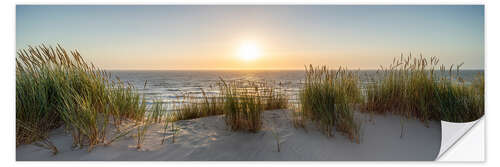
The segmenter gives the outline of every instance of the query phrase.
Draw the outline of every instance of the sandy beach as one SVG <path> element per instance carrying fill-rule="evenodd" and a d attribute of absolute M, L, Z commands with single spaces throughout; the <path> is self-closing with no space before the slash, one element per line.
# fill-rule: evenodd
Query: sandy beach
<path fill-rule="evenodd" d="M 165 144 L 161 145 L 161 141 L 164 135 L 161 124 L 154 125 L 149 131 L 142 149 L 137 151 L 133 133 L 107 146 L 99 145 L 92 151 L 88 153 L 86 149 L 75 150 L 71 148 L 72 139 L 70 135 L 65 133 L 62 128 L 52 131 L 50 138 L 59 150 L 59 154 L 52 156 L 49 151 L 31 144 L 17 147 L 16 152 L 16 159 L 20 161 L 33 160 L 43 161 L 47 160 L 78 161 L 102 161 L 117 160 L 121 161 L 172 160 L 296 160 L 418 160 L 434 160 L 439 153 L 441 142 L 441 124 L 437 121 L 430 122 L 429 127 L 425 127 L 423 123 L 417 120 L 408 120 L 404 123 L 407 130 L 404 136 L 400 138 L 401 130 L 400 117 L 392 115 L 370 115 L 357 112 L 356 117 L 363 122 L 361 130 L 361 144 L 353 143 L 343 136 L 339 134 L 329 138 L 318 131 L 314 125 L 308 123 L 307 130 L 294 128 L 290 120 L 292 115 L 285 110 L 272 110 L 263 112 L 264 128 L 258 133 L 240 132 L 232 132 L 225 125 L 223 116 L 214 116 L 176 122 L 176 126 L 181 129 L 175 138 L 175 143 L 172 143 L 172 131 L 167 131 Z M 273 129 L 279 133 L 281 144 L 281 150 L 277 153 L 276 141 L 272 133 Z"/>

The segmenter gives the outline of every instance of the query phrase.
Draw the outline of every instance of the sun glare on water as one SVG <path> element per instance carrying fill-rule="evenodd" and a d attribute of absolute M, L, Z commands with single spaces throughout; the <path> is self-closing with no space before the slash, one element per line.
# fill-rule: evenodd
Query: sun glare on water
<path fill-rule="evenodd" d="M 261 56 L 260 48 L 259 47 L 256 43 L 252 42 L 246 42 L 242 44 L 241 44 L 238 50 L 238 56 L 245 61 L 249 61 L 254 60 Z"/>

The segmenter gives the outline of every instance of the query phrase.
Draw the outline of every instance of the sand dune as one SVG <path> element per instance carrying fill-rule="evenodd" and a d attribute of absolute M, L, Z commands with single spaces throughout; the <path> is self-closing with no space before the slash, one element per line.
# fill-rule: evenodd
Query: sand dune
<path fill-rule="evenodd" d="M 355 116 L 363 122 L 361 131 L 362 135 L 360 144 L 352 143 L 345 137 L 339 134 L 329 138 L 317 131 L 314 125 L 308 124 L 307 130 L 294 128 L 290 121 L 291 115 L 285 110 L 264 111 L 264 129 L 257 133 L 239 132 L 232 132 L 226 127 L 222 116 L 216 116 L 184 121 L 178 121 L 176 124 L 180 131 L 175 138 L 175 143 L 172 143 L 172 131 L 166 132 L 167 140 L 164 145 L 160 144 L 164 134 L 160 125 L 154 125 L 149 132 L 142 149 L 137 151 L 135 140 L 131 135 L 123 138 L 107 146 L 99 145 L 91 152 L 87 152 L 86 149 L 72 150 L 71 146 L 72 140 L 70 135 L 64 133 L 62 129 L 56 129 L 49 138 L 55 143 L 59 150 L 58 154 L 53 157 L 48 150 L 32 145 L 21 145 L 16 150 L 16 158 L 21 161 L 26 160 L 118 160 L 122 161 L 135 160 L 434 160 L 439 153 L 441 142 L 441 125 L 439 121 L 431 121 L 428 128 L 418 120 L 408 120 L 405 124 L 407 131 L 402 139 L 400 136 L 400 117 L 391 115 L 377 115 L 371 116 L 359 112 Z M 277 152 L 276 141 L 271 131 L 273 127 L 279 133 L 281 140 L 281 152 Z"/>

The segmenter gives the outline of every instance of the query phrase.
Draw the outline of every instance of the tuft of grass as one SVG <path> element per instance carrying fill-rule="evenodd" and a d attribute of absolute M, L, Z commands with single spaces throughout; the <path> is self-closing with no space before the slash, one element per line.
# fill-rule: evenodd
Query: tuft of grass
<path fill-rule="evenodd" d="M 148 131 L 152 125 L 152 124 L 157 123 L 161 123 L 162 121 L 166 121 L 165 122 L 164 128 L 166 129 L 168 124 L 169 118 L 170 118 L 163 106 L 163 102 L 159 100 L 155 99 L 149 109 L 144 118 L 143 116 L 141 121 L 141 125 L 137 126 L 137 135 L 136 133 L 137 141 L 137 149 L 141 149 Z M 163 143 L 163 138 L 162 140 L 162 145 Z"/>
<path fill-rule="evenodd" d="M 264 84 L 260 85 L 259 89 L 261 89 L 262 95 L 264 99 L 264 108 L 265 110 L 282 109 L 287 109 L 289 105 L 288 100 L 288 96 L 283 92 L 282 87 L 275 88 L 274 86 L 268 86 L 273 84 L 263 83 Z"/>
<path fill-rule="evenodd" d="M 302 129 L 307 130 L 305 124 L 305 123 L 307 119 L 305 115 L 305 112 L 302 111 L 300 107 L 293 107 L 293 109 L 291 111 L 292 119 L 292 123 L 295 128 L 304 128 Z"/>
<path fill-rule="evenodd" d="M 229 100 L 230 102 L 243 103 L 249 102 L 248 100 L 252 99 L 259 102 L 259 107 L 265 110 L 280 109 L 284 109 L 288 107 L 288 96 L 284 94 L 281 87 L 277 88 L 270 86 L 271 84 L 265 82 L 261 83 L 248 81 L 249 82 L 233 81 L 229 84 L 221 78 L 221 82 L 217 84 L 220 94 L 218 95 L 214 94 L 208 95 L 203 88 L 201 90 L 202 94 L 201 98 L 192 96 L 188 94 L 184 99 L 179 107 L 176 107 L 174 114 L 175 120 L 186 120 L 210 116 L 225 114 L 226 106 Z M 233 97 L 238 97 L 235 101 Z M 244 95 L 246 98 L 242 99 Z"/>
<path fill-rule="evenodd" d="M 114 125 L 119 130 L 120 125 L 122 124 L 122 120 L 132 120 L 138 123 L 144 118 L 147 110 L 146 107 L 146 103 L 144 97 L 141 97 L 135 90 L 133 86 L 129 84 L 125 84 L 118 79 L 116 81 L 112 81 L 112 84 L 109 85 L 110 97 L 110 101 L 109 105 L 110 109 L 110 114 L 113 118 Z"/>
<path fill-rule="evenodd" d="M 262 119 L 261 115 L 264 110 L 280 109 L 284 109 L 288 108 L 288 96 L 283 92 L 281 87 L 276 88 L 271 84 L 266 82 L 246 81 L 226 81 L 220 78 L 219 87 L 223 101 L 223 112 L 225 116 L 226 125 L 227 125 L 234 131 L 245 130 L 243 131 L 258 132 L 262 127 Z"/>
<path fill-rule="evenodd" d="M 142 125 L 138 126 L 136 132 L 137 132 L 136 135 L 137 143 L 136 147 L 137 149 L 141 149 L 143 145 L 144 141 L 148 131 L 150 128 L 152 124 L 155 120 L 155 116 L 154 118 L 152 114 L 150 114 L 150 115 L 146 117 L 144 121 L 142 121 Z"/>
<path fill-rule="evenodd" d="M 56 48 L 43 45 L 19 50 L 18 49 L 16 61 L 16 145 L 47 140 L 49 131 L 63 125 L 70 131 L 73 137 L 73 146 L 78 147 L 88 146 L 89 152 L 95 145 L 106 142 L 109 121 L 112 116 L 115 126 L 119 127 L 122 119 L 129 119 L 140 121 L 146 110 L 144 101 L 130 86 L 126 86 L 120 81 L 110 81 L 110 77 L 107 73 L 84 61 L 77 50 L 68 52 L 58 44 Z"/>
<path fill-rule="evenodd" d="M 106 133 L 109 117 L 105 114 L 110 111 L 105 111 L 102 113 L 91 104 L 88 96 L 83 96 L 83 97 L 74 95 L 76 96 L 73 97 L 75 101 L 65 101 L 64 106 L 60 110 L 60 115 L 69 130 L 70 130 L 73 137 L 73 147 L 77 147 L 81 148 L 85 145 L 88 145 L 88 151 L 91 151 L 94 146 L 105 141 L 106 137 Z"/>
<path fill-rule="evenodd" d="M 179 134 L 180 129 L 177 127 L 175 127 L 175 122 L 171 122 L 171 125 L 172 129 L 171 127 L 172 135 L 172 143 L 175 143 L 175 137 L 177 134 L 178 132 Z"/>
<path fill-rule="evenodd" d="M 224 98 L 224 112 L 226 125 L 228 125 L 233 131 L 244 130 L 252 132 L 256 132 L 260 130 L 262 126 L 262 120 L 261 115 L 264 110 L 265 104 L 258 87 L 246 87 L 239 82 L 234 81 L 228 82 L 224 81 L 221 77 L 221 81 L 220 85 L 222 97 Z"/>
<path fill-rule="evenodd" d="M 167 131 L 168 129 L 168 123 L 171 122 L 173 123 L 174 119 L 173 121 L 173 115 L 171 114 L 167 114 L 166 113 L 165 118 L 163 122 L 163 137 L 161 143 L 163 145 L 165 143 Z"/>
<path fill-rule="evenodd" d="M 162 122 L 163 119 L 167 119 L 168 118 L 166 113 L 166 109 L 164 109 L 163 102 L 160 100 L 155 100 L 154 99 L 153 104 L 150 110 L 151 118 L 153 123 L 158 123 Z"/>
<path fill-rule="evenodd" d="M 224 103 L 222 98 L 214 95 L 207 95 L 205 91 L 201 88 L 202 94 L 201 99 L 197 98 L 187 95 L 187 96 L 180 106 L 174 113 L 175 120 L 186 120 L 198 118 L 203 117 L 218 115 L 223 115 L 223 107 Z"/>
<path fill-rule="evenodd" d="M 478 75 L 477 79 L 471 84 L 466 83 L 460 76 L 460 68 L 463 64 L 456 66 L 452 65 L 448 68 L 442 65 L 437 69 L 439 61 L 436 57 L 425 58 L 420 55 L 420 57 L 405 56 L 401 55 L 398 59 L 394 59 L 392 64 L 385 68 L 382 66 L 378 72 L 380 79 L 375 80 L 375 84 L 372 84 L 367 87 L 367 97 L 364 106 L 364 111 L 379 113 L 384 113 L 388 112 L 398 114 L 407 117 L 413 117 L 425 122 L 432 120 L 441 120 L 453 122 L 467 122 L 475 120 L 484 115 L 484 76 Z"/>
<path fill-rule="evenodd" d="M 305 83 L 299 94 L 300 100 L 300 109 L 294 113 L 298 125 L 303 126 L 303 120 L 308 119 L 316 123 L 327 136 L 331 136 L 334 131 L 340 132 L 348 137 L 352 141 L 359 143 L 360 134 L 359 133 L 360 123 L 354 120 L 353 111 L 353 105 L 361 100 L 361 93 L 358 87 L 359 77 L 355 72 L 340 68 L 336 71 L 328 69 L 326 66 L 318 67 L 314 68 L 311 64 L 308 69 L 306 66 Z"/>

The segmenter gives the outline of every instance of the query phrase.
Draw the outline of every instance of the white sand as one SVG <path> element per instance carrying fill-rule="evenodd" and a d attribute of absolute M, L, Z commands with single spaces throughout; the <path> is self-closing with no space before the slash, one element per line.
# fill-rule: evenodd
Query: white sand
<path fill-rule="evenodd" d="M 264 129 L 257 133 L 241 132 L 231 132 L 226 127 L 222 116 L 216 116 L 177 122 L 180 131 L 173 144 L 171 138 L 171 132 L 167 132 L 167 140 L 164 146 L 160 144 L 163 135 L 161 125 L 155 125 L 150 129 L 142 150 L 137 150 L 135 141 L 132 136 L 124 137 L 108 146 L 99 145 L 91 152 L 87 152 L 86 149 L 76 150 L 71 149 L 72 137 L 59 129 L 54 131 L 50 138 L 59 149 L 59 153 L 53 157 L 48 150 L 32 145 L 21 145 L 16 150 L 16 160 L 143 160 L 434 160 L 440 151 L 441 139 L 441 125 L 439 121 L 430 122 L 428 129 L 418 120 L 408 120 L 405 124 L 407 131 L 401 140 L 400 135 L 401 131 L 400 116 L 384 115 L 375 115 L 370 122 L 368 114 L 356 114 L 357 119 L 363 120 L 361 144 L 352 143 L 345 137 L 339 134 L 329 138 L 322 134 L 312 125 L 308 125 L 307 132 L 303 129 L 295 129 L 289 121 L 291 117 L 285 109 L 264 112 Z M 272 126 L 277 127 L 281 140 L 281 152 L 277 152 L 275 141 L 270 129 Z"/>

